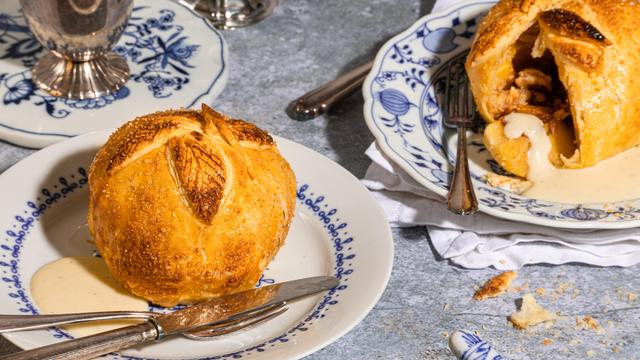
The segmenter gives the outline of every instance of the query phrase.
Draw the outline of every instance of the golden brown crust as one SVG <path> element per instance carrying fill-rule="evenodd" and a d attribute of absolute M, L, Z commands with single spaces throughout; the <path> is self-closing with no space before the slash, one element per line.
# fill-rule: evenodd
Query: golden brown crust
<path fill-rule="evenodd" d="M 178 181 L 178 185 L 182 188 L 193 211 L 205 223 L 210 224 L 218 209 L 222 200 L 226 183 L 226 174 L 223 161 L 204 141 L 201 133 L 193 132 L 191 136 L 175 137 L 170 139 L 167 144 L 168 154 Z"/>
<path fill-rule="evenodd" d="M 528 159 L 527 155 L 530 147 L 530 142 L 526 137 L 522 136 L 515 139 L 508 139 L 504 134 L 504 127 L 502 123 L 498 121 L 490 124 L 486 127 L 483 136 L 483 141 L 485 145 L 494 158 L 503 169 L 506 169 L 513 174 L 522 178 L 526 178 L 529 170 Z"/>
<path fill-rule="evenodd" d="M 550 30 L 554 31 L 557 35 L 585 41 L 593 41 L 605 45 L 611 44 L 599 30 L 576 14 L 570 11 L 562 9 L 551 9 L 553 10 L 543 11 L 539 16 L 540 21 Z"/>
<path fill-rule="evenodd" d="M 521 69 L 517 69 L 516 55 L 520 56 L 521 36 L 526 33 L 536 39 L 533 49 L 527 49 L 534 60 L 549 55 L 557 66 L 557 77 L 564 87 L 573 123 L 573 139 L 567 142 L 564 130 L 561 139 L 551 140 L 562 147 L 553 150 L 554 165 L 569 168 L 587 167 L 640 143 L 640 53 L 640 27 L 637 20 L 640 16 L 640 6 L 630 1 L 608 0 L 500 0 L 489 12 L 480 25 L 466 63 L 472 89 L 480 114 L 490 123 L 498 120 L 506 114 L 496 101 L 505 90 L 511 88 L 515 76 Z M 510 158 L 521 156 L 513 153 L 499 154 L 492 152 L 493 157 Z M 536 108 L 522 109 L 528 113 Z M 538 113 L 548 122 L 548 116 Z M 571 146 L 571 155 L 565 154 Z M 547 127 L 548 134 L 552 131 L 552 127 Z"/>
<path fill-rule="evenodd" d="M 272 137 L 268 133 L 252 124 L 246 122 L 242 120 L 234 119 L 228 122 L 229 127 L 236 138 L 240 141 L 246 141 L 263 146 L 272 146 L 274 143 Z"/>
<path fill-rule="evenodd" d="M 176 123 L 169 121 L 165 121 L 161 122 L 155 122 L 151 123 L 141 122 L 130 125 L 131 128 L 122 131 L 127 134 L 132 133 L 136 135 L 131 137 L 123 136 L 117 133 L 115 135 L 119 140 L 114 146 L 114 153 L 107 167 L 107 171 L 112 172 L 129 159 L 138 151 L 145 146 L 153 142 L 158 134 L 164 130 L 170 130 L 176 127 Z"/>
<path fill-rule="evenodd" d="M 518 275 L 513 271 L 507 271 L 493 277 L 486 282 L 481 288 L 476 291 L 473 297 L 474 299 L 479 301 L 488 298 L 496 297 L 506 291 L 511 283 Z"/>
<path fill-rule="evenodd" d="M 603 50 L 586 44 L 568 41 L 565 39 L 559 39 L 556 37 L 552 37 L 549 41 L 549 43 L 555 50 L 558 55 L 562 55 L 565 59 L 569 60 L 586 72 L 595 74 L 603 68 L 604 56 Z"/>
<path fill-rule="evenodd" d="M 160 305 L 169 306 L 179 303 L 191 303 L 212 297 L 252 288 L 269 262 L 283 244 L 293 216 L 295 204 L 295 176 L 274 145 L 242 146 L 228 125 L 228 119 L 221 115 L 214 120 L 198 111 L 169 111 L 138 118 L 117 130 L 97 154 L 89 172 L 90 198 L 88 224 L 95 243 L 113 275 L 129 291 Z M 252 129 L 246 138 L 254 138 Z"/>
<path fill-rule="evenodd" d="M 520 4 L 520 10 L 525 13 L 529 11 L 535 2 L 537 0 L 522 0 Z"/>

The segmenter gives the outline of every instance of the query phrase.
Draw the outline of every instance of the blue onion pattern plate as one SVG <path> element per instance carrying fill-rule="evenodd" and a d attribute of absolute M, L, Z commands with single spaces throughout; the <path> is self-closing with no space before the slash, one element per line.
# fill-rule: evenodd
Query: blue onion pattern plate
<path fill-rule="evenodd" d="M 380 207 L 367 190 L 348 171 L 312 150 L 282 138 L 276 138 L 280 151 L 292 166 L 298 181 L 296 215 L 284 246 L 270 265 L 258 285 L 317 275 L 335 275 L 341 280 L 340 286 L 328 293 L 291 304 L 287 313 L 249 330 L 203 342 L 177 337 L 106 357 L 112 359 L 297 359 L 318 350 L 339 338 L 361 321 L 378 300 L 385 288 L 391 272 L 394 251 L 390 228 Z M 37 152 L 0 175 L 0 188 L 5 189 L 0 215 L 0 307 L 3 313 L 22 314 L 38 314 L 38 306 L 33 302 L 30 290 L 30 279 L 38 268 L 61 257 L 91 255 L 94 250 L 88 239 L 86 224 L 88 196 L 87 172 L 94 155 L 109 135 L 109 131 L 100 131 L 69 139 Z M 4 334 L 11 341 L 24 348 L 32 348 L 69 338 L 66 332 L 55 329 Z"/>
<path fill-rule="evenodd" d="M 496 1 L 466 1 L 454 6 L 447 11 L 423 17 L 408 29 L 387 42 L 380 50 L 375 60 L 373 68 L 363 86 L 365 119 L 381 150 L 413 178 L 427 188 L 443 196 L 447 195 L 456 151 L 456 133 L 443 127 L 441 105 L 444 93 L 444 71 L 450 62 L 463 64 L 479 23 Z M 493 187 L 486 183 L 484 176 L 489 170 L 498 173 L 504 172 L 489 155 L 482 143 L 480 134 L 471 134 L 468 145 L 472 178 L 481 211 L 500 218 L 560 228 L 604 229 L 640 227 L 640 199 L 604 204 L 574 204 L 558 203 L 533 199 Z"/>
<path fill-rule="evenodd" d="M 126 85 L 115 94 L 92 100 L 72 100 L 57 98 L 35 87 L 31 79 L 31 68 L 45 52 L 29 31 L 17 0 L 0 1 L 0 100 L 0 139 L 22 146 L 40 148 L 69 137 L 95 130 L 117 127 L 139 115 L 150 113 L 161 109 L 198 106 L 202 103 L 211 103 L 224 88 L 228 77 L 227 46 L 220 34 L 206 21 L 185 7 L 171 0 L 136 0 L 128 26 L 114 51 L 125 58 L 130 66 L 131 76 Z"/>

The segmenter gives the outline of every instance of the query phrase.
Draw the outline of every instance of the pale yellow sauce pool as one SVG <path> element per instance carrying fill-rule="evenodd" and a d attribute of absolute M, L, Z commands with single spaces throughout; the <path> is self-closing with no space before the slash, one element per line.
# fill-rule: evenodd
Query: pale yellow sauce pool
<path fill-rule="evenodd" d="M 41 314 L 55 314 L 106 311 L 148 311 L 148 301 L 134 296 L 121 287 L 110 274 L 106 265 L 101 258 L 86 256 L 88 257 L 66 257 L 47 264 L 38 270 L 31 279 L 31 294 Z M 75 337 L 79 337 L 110 330 L 135 323 L 137 320 L 122 320 L 118 321 L 105 321 L 82 324 L 68 325 L 61 327 Z"/>
<path fill-rule="evenodd" d="M 522 194 L 530 198 L 569 203 L 607 203 L 640 198 L 640 148 L 636 147 L 627 150 L 611 158 L 602 161 L 591 167 L 580 169 L 559 169 L 554 167 L 548 159 L 551 143 L 545 131 L 541 120 L 531 114 L 512 113 L 505 117 L 506 122 L 505 135 L 513 139 L 525 134 L 529 139 L 531 144 L 528 156 L 529 170 L 528 179 L 534 184 Z"/>

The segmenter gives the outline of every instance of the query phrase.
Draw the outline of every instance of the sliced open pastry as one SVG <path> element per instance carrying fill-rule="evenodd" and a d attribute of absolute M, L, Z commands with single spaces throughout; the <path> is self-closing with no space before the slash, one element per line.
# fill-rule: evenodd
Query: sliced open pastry
<path fill-rule="evenodd" d="M 536 115 L 544 124 L 545 130 L 551 141 L 550 162 L 558 168 L 581 168 L 590 166 L 640 143 L 640 3 L 633 0 L 501 0 L 488 14 L 480 26 L 466 63 L 472 89 L 480 113 L 488 123 L 483 139 L 492 155 L 504 169 L 518 176 L 527 177 L 528 172 L 527 153 L 531 144 L 527 137 L 509 138 L 504 134 L 504 116 L 515 112 Z"/>

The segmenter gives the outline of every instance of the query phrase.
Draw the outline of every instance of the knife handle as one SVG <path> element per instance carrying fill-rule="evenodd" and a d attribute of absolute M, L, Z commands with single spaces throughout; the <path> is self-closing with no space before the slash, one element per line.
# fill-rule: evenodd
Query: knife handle
<path fill-rule="evenodd" d="M 146 322 L 142 324 L 129 326 L 89 336 L 53 344 L 0 357 L 1 360 L 56 359 L 90 359 L 122 349 L 157 339 L 158 332 L 155 326 L 150 322 Z"/>
<path fill-rule="evenodd" d="M 78 323 L 99 320 L 130 319 L 140 319 L 144 320 L 154 316 L 158 316 L 162 314 L 143 311 L 106 311 L 104 312 L 72 313 L 68 314 L 34 315 L 0 315 L 0 333 L 37 329 L 66 324 Z"/>
<path fill-rule="evenodd" d="M 320 115 L 325 112 L 335 104 L 350 94 L 361 86 L 372 67 L 374 63 L 371 62 L 361 65 L 345 74 L 305 94 L 299 98 L 291 102 L 286 109 L 287 114 L 295 120 L 303 121 L 312 119 Z"/>

